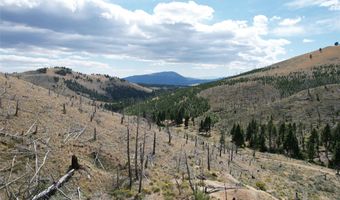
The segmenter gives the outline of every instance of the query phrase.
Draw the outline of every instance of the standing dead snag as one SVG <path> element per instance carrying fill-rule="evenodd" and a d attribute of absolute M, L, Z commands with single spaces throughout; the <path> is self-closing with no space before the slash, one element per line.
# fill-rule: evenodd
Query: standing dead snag
<path fill-rule="evenodd" d="M 196 190 L 191 180 L 191 177 L 190 170 L 187 157 L 186 152 L 185 155 L 185 159 L 188 176 L 188 179 L 190 187 L 194 194 L 196 193 Z"/>
<path fill-rule="evenodd" d="M 19 100 L 17 100 L 16 103 L 16 107 L 14 116 L 18 116 L 19 104 Z"/>
<path fill-rule="evenodd" d="M 135 168 L 135 174 L 137 181 L 138 179 L 138 147 L 139 131 L 139 115 L 137 118 L 137 129 L 135 141 L 135 156 L 134 160 Z"/>
<path fill-rule="evenodd" d="M 141 147 L 140 160 L 140 165 L 141 165 L 140 169 L 141 167 L 140 172 L 139 187 L 138 193 L 141 193 L 142 187 L 143 172 L 144 168 L 143 170 L 144 164 L 144 158 L 145 148 L 145 144 L 146 134 L 144 133 L 143 139 L 143 143 Z"/>
<path fill-rule="evenodd" d="M 171 133 L 169 129 L 169 127 L 167 124 L 166 128 L 168 136 L 168 142 L 169 146 L 171 143 L 172 137 Z"/>
<path fill-rule="evenodd" d="M 96 135 L 97 137 L 96 128 L 95 126 L 93 136 L 93 141 L 96 141 Z"/>
<path fill-rule="evenodd" d="M 63 114 L 66 114 L 66 106 L 64 102 L 63 107 Z"/>
<path fill-rule="evenodd" d="M 152 155 L 155 155 L 156 153 L 156 132 L 157 131 L 153 132 L 153 144 L 152 151 Z"/>
<path fill-rule="evenodd" d="M 210 171 L 210 152 L 209 143 L 207 146 L 207 163 L 208 171 Z"/>
<path fill-rule="evenodd" d="M 132 187 L 132 177 L 131 168 L 130 153 L 130 138 L 129 127 L 127 127 L 127 151 L 128 167 L 129 183 L 129 189 L 133 188 Z"/>

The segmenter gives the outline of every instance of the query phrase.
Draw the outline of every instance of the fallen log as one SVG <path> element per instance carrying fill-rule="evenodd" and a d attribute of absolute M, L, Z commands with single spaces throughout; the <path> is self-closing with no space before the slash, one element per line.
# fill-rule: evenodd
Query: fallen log
<path fill-rule="evenodd" d="M 41 192 L 33 197 L 32 200 L 42 200 L 49 199 L 58 189 L 62 187 L 62 185 L 68 181 L 73 175 L 75 171 L 76 170 L 80 168 L 80 166 L 78 162 L 77 157 L 73 155 L 72 158 L 71 163 L 72 161 L 70 168 L 69 166 L 69 171 L 56 182 L 54 183 L 46 189 Z"/>

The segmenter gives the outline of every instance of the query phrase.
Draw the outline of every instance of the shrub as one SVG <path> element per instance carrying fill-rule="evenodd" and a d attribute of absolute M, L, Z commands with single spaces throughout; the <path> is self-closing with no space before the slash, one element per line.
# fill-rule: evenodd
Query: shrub
<path fill-rule="evenodd" d="M 261 190 L 264 191 L 266 191 L 266 188 L 265 183 L 264 183 L 260 181 L 256 182 L 256 187 Z"/>

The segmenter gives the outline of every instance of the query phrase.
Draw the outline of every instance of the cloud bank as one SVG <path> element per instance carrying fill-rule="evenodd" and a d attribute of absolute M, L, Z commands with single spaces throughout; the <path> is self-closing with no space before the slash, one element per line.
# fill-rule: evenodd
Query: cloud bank
<path fill-rule="evenodd" d="M 214 9 L 206 5 L 200 5 L 193 1 L 181 2 L 160 3 L 155 6 L 152 13 L 148 13 L 142 10 L 129 10 L 115 4 L 102 0 L 1 0 L 0 5 L 1 13 L 0 30 L 1 34 L 0 63 L 0 70 L 9 71 L 15 67 L 22 67 L 33 68 L 34 66 L 63 65 L 74 67 L 88 67 L 109 68 L 112 60 L 128 59 L 153 63 L 188 64 L 200 66 L 224 66 L 247 65 L 249 70 L 255 66 L 263 66 L 277 61 L 279 56 L 285 54 L 284 46 L 290 44 L 288 40 L 281 38 L 269 38 L 269 25 L 272 21 L 263 15 L 254 16 L 252 21 L 234 20 L 227 19 L 220 21 L 214 21 Z M 298 23 L 302 18 L 280 21 L 281 25 L 293 25 Z"/>

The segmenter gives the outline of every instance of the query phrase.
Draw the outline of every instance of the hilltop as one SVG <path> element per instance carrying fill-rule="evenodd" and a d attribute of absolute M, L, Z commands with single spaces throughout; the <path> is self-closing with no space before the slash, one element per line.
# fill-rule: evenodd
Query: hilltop
<path fill-rule="evenodd" d="M 175 72 L 167 71 L 169 72 L 161 72 L 149 74 L 131 76 L 124 78 L 126 80 L 135 83 L 143 84 L 162 85 L 168 85 L 185 86 L 189 86 L 214 81 L 212 80 L 207 80 L 192 78 L 185 77 Z"/>
<path fill-rule="evenodd" d="M 60 94 L 65 95 L 71 95 L 79 94 L 90 98 L 95 100 L 102 101 L 118 101 L 125 100 L 131 98 L 143 98 L 150 95 L 153 91 L 151 89 L 132 83 L 116 77 L 112 77 L 108 75 L 104 75 L 96 74 L 89 75 L 73 71 L 71 69 L 63 67 L 56 67 L 52 68 L 42 68 L 34 71 L 30 71 L 17 74 L 14 75 L 32 83 L 54 91 Z"/>

